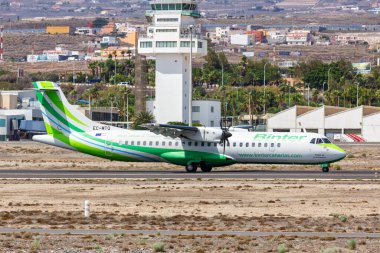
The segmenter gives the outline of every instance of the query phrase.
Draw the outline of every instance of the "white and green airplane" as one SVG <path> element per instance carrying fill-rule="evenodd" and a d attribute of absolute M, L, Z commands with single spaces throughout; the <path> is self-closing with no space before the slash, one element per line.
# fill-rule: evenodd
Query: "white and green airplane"
<path fill-rule="evenodd" d="M 299 133 L 251 132 L 239 130 L 229 130 L 225 128 L 197 127 L 180 126 L 161 124 L 149 124 L 143 125 L 149 130 L 141 131 L 123 129 L 94 122 L 87 118 L 68 102 L 58 84 L 52 82 L 43 81 L 34 83 L 37 97 L 40 103 L 47 134 L 34 136 L 33 140 L 38 142 L 74 150 L 106 159 L 130 162 L 164 162 L 184 166 L 188 172 L 196 172 L 199 166 L 203 172 L 210 172 L 213 167 L 221 167 L 237 163 L 248 164 L 319 164 L 324 172 L 329 172 L 329 164 L 343 159 L 346 155 L 345 151 L 332 143 L 323 135 L 312 133 Z"/>

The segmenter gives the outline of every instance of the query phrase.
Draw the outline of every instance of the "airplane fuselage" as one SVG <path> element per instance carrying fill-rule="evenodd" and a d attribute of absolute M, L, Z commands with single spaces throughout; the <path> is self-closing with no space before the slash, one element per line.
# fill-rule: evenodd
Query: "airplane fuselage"
<path fill-rule="evenodd" d="M 180 165 L 185 165 L 192 161 L 206 161 L 213 167 L 223 166 L 235 163 L 290 164 L 321 164 L 335 162 L 345 157 L 345 152 L 334 144 L 322 142 L 328 140 L 322 135 L 310 133 L 240 132 L 234 132 L 226 145 L 224 154 L 222 144 L 215 142 L 206 142 L 189 140 L 182 138 L 172 138 L 155 134 L 149 131 L 142 131 L 119 129 L 121 130 L 108 130 L 85 132 L 86 133 L 74 132 L 68 134 L 71 146 L 59 141 L 59 137 L 55 140 L 49 136 L 34 136 L 35 140 L 48 144 L 77 150 L 82 152 L 112 160 L 142 162 L 168 162 Z M 317 143 L 319 139 L 321 143 Z"/>

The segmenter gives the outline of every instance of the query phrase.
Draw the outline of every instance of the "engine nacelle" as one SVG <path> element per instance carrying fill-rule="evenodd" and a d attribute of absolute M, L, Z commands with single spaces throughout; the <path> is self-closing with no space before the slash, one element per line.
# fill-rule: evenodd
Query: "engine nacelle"
<path fill-rule="evenodd" d="M 221 140 L 223 132 L 222 129 L 218 128 L 210 127 L 198 127 L 199 131 L 197 132 L 188 132 L 182 135 L 185 137 L 195 141 L 206 142 L 219 143 Z"/>

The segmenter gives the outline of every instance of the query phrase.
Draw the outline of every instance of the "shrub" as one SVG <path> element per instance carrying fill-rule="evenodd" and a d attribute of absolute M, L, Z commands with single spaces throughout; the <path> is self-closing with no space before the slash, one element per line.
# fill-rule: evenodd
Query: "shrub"
<path fill-rule="evenodd" d="M 286 244 L 282 244 L 278 245 L 277 249 L 278 253 L 285 253 L 289 251 L 289 250 Z"/>
<path fill-rule="evenodd" d="M 343 251 L 339 248 L 337 247 L 336 247 L 332 248 L 329 248 L 322 250 L 322 253 L 339 253 Z"/>
<path fill-rule="evenodd" d="M 156 252 L 165 252 L 165 246 L 164 244 L 160 242 L 157 242 L 153 244 L 153 251 Z"/>
<path fill-rule="evenodd" d="M 349 240 L 347 242 L 347 247 L 351 250 L 355 250 L 356 248 L 356 241 L 353 239 Z"/>

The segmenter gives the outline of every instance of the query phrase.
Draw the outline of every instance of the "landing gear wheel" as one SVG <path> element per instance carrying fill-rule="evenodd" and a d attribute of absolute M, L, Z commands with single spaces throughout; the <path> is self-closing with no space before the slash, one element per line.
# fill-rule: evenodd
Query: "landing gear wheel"
<path fill-rule="evenodd" d="M 202 172 L 206 172 L 207 173 L 212 171 L 212 167 L 210 166 L 209 166 L 203 165 L 205 166 L 201 166 L 201 168 Z"/>
<path fill-rule="evenodd" d="M 193 163 L 191 164 L 190 164 L 185 167 L 187 172 L 190 173 L 196 173 L 198 166 L 197 168 L 197 164 Z"/>
<path fill-rule="evenodd" d="M 329 172 L 329 167 L 324 167 L 323 166 L 322 171 L 325 173 Z"/>

